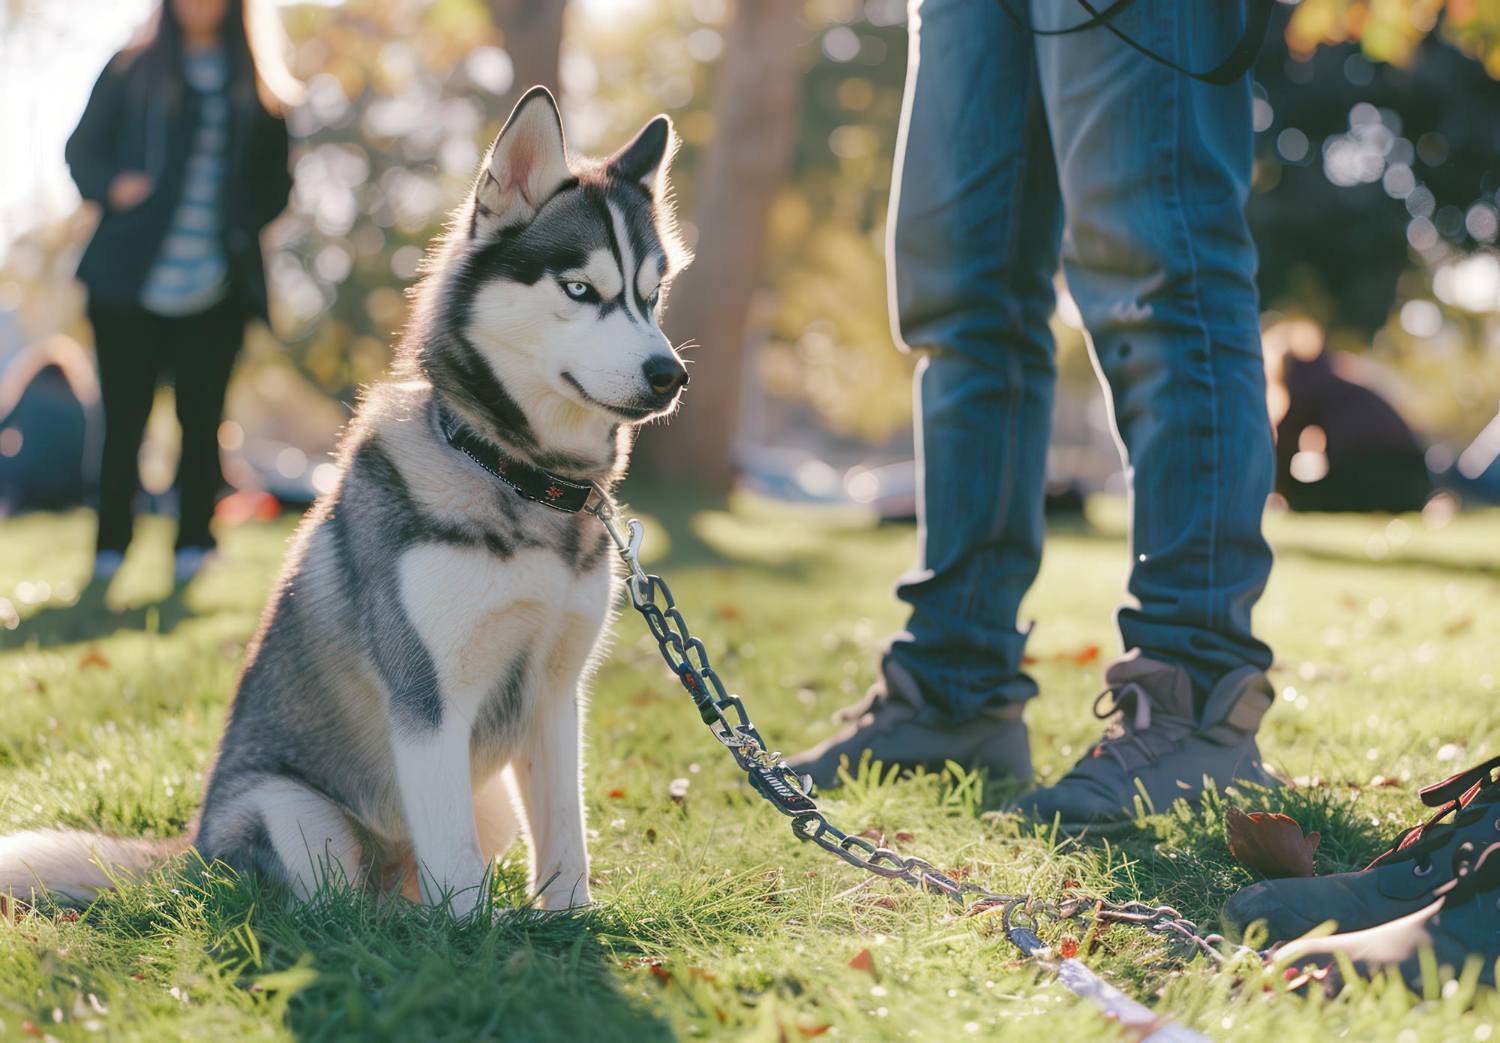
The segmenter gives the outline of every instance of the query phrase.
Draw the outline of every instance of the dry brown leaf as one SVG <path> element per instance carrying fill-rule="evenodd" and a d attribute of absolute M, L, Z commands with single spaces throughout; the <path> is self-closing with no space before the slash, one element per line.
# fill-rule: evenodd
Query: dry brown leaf
<path fill-rule="evenodd" d="M 1241 864 L 1268 878 L 1314 876 L 1313 855 L 1321 838 L 1317 831 L 1304 836 L 1301 826 L 1289 816 L 1264 812 L 1246 813 L 1231 804 L 1225 808 L 1225 820 L 1228 843 L 1232 854 Z"/>
<path fill-rule="evenodd" d="M 873 975 L 875 972 L 873 957 L 868 948 L 862 950 L 850 960 L 848 964 L 851 968 L 869 973 Z"/>
<path fill-rule="evenodd" d="M 89 650 L 80 660 L 80 668 L 98 667 L 105 668 L 110 667 L 110 661 L 95 648 Z"/>

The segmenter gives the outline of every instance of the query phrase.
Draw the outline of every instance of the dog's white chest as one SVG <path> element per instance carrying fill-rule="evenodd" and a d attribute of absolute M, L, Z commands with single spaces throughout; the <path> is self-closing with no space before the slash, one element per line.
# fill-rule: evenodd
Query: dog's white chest
<path fill-rule="evenodd" d="M 577 576 L 557 554 L 545 548 L 522 549 L 504 560 L 480 548 L 424 543 L 404 553 L 400 568 L 403 604 L 434 665 L 445 710 L 472 719 L 501 686 L 522 680 L 528 702 L 537 690 L 546 690 L 575 677 L 594 646 L 608 610 L 611 579 L 603 567 Z"/>

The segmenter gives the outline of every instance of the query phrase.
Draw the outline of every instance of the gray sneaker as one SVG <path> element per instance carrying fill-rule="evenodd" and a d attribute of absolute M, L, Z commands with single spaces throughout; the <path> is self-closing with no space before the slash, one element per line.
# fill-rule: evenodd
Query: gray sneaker
<path fill-rule="evenodd" d="M 1406 831 L 1391 848 L 1361 871 L 1324 876 L 1265 880 L 1245 887 L 1227 902 L 1222 913 L 1225 923 L 1243 930 L 1256 921 L 1263 923 L 1271 943 L 1291 940 L 1332 919 L 1341 933 L 1361 931 L 1416 912 L 1432 903 L 1434 889 L 1449 881 L 1462 861 L 1454 855 L 1464 843 L 1482 847 L 1500 837 L 1500 782 L 1495 779 L 1500 757 L 1495 757 L 1420 791 L 1422 802 L 1436 811 L 1424 822 Z"/>
<path fill-rule="evenodd" d="M 1131 827 L 1134 820 L 1136 797 L 1143 797 L 1149 810 L 1165 811 L 1180 797 L 1196 802 L 1203 792 L 1205 776 L 1223 787 L 1237 781 L 1269 787 L 1277 783 L 1263 768 L 1254 732 L 1274 698 L 1265 674 L 1248 665 L 1223 677 L 1208 696 L 1201 719 L 1195 716 L 1191 683 L 1183 668 L 1132 653 L 1110 665 L 1106 673 L 1107 690 L 1096 700 L 1095 714 L 1111 720 L 1104 735 L 1056 786 L 1037 788 L 1016 801 L 1015 809 L 1047 825 L 1056 821 L 1064 832 L 1110 833 Z"/>
<path fill-rule="evenodd" d="M 855 768 L 865 753 L 888 768 L 895 764 L 904 769 L 940 770 L 951 760 L 967 767 L 987 768 L 992 778 L 1009 777 L 1030 778 L 1032 770 L 1026 728 L 1022 718 L 1022 704 L 1005 704 L 984 708 L 975 719 L 958 724 L 945 723 L 926 705 L 916 681 L 898 664 L 887 658 L 882 676 L 862 701 L 839 712 L 837 718 L 848 722 L 845 727 L 819 745 L 786 760 L 797 771 L 811 776 L 816 785 L 825 789 L 837 785 L 840 764 Z"/>

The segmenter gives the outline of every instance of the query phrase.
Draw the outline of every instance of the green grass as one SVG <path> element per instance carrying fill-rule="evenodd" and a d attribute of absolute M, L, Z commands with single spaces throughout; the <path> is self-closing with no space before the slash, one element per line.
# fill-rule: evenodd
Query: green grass
<path fill-rule="evenodd" d="M 614 649 L 595 686 L 587 783 L 596 909 L 581 917 L 458 927 L 421 908 L 340 898 L 291 909 L 249 883 L 184 867 L 109 895 L 78 915 L 47 906 L 0 925 L 0 1040 L 45 1034 L 61 1039 L 287 1038 L 604 1040 L 669 1038 L 842 1039 L 1097 1038 L 1118 1030 L 1029 965 L 985 922 L 956 920 L 943 900 L 899 892 L 796 842 L 779 816 L 747 792 L 726 755 L 707 735 L 633 615 L 620 618 Z M 1262 739 L 1269 760 L 1306 784 L 1268 799 L 1324 835 L 1317 866 L 1326 873 L 1359 866 L 1418 813 L 1415 788 L 1497 750 L 1494 705 L 1500 693 L 1500 516 L 1467 515 L 1435 533 L 1416 519 L 1271 518 L 1279 562 L 1257 622 L 1276 649 L 1276 703 Z M 0 642 L 0 832 L 57 824 L 163 836 L 182 833 L 194 813 L 234 677 L 293 521 L 241 527 L 225 534 L 226 562 L 174 597 L 168 588 L 170 526 L 149 519 L 109 602 L 65 607 L 86 575 L 92 520 L 81 514 L 24 517 L 0 524 L 0 592 L 24 618 Z M 913 556 L 913 532 L 742 502 L 733 512 L 674 503 L 643 489 L 640 506 L 661 511 L 647 538 L 694 628 L 773 746 L 797 750 L 828 732 L 830 714 L 870 683 L 880 640 L 903 619 L 890 585 Z M 865 778 L 825 802 L 846 829 L 912 834 L 897 845 L 1001 890 L 1048 894 L 1070 879 L 1097 895 L 1170 902 L 1211 927 L 1226 896 L 1253 878 L 1229 857 L 1217 809 L 1167 811 L 1112 845 L 1064 843 L 1003 816 L 984 815 L 1015 787 L 952 776 Z M 1483 1040 L 1500 1013 L 1495 993 L 1432 982 L 1427 1002 L 1388 981 L 1357 985 L 1332 1003 L 1283 992 L 1277 974 L 1179 963 L 1163 947 L 1117 927 L 1086 960 L 1127 992 L 1211 1036 L 1260 1039 Z M 1099 663 L 1077 665 L 1080 649 L 1115 649 L 1110 617 L 1126 567 L 1119 505 L 1102 504 L 1091 525 L 1058 526 L 1025 615 L 1040 621 L 1031 645 L 1044 695 L 1027 710 L 1039 774 L 1055 780 L 1097 732 L 1087 708 L 1099 685 Z M 503 867 L 504 901 L 515 901 L 525 859 L 514 850 Z M 692 782 L 680 806 L 667 793 L 677 776 Z M 868 948 L 873 974 L 848 965 Z"/>

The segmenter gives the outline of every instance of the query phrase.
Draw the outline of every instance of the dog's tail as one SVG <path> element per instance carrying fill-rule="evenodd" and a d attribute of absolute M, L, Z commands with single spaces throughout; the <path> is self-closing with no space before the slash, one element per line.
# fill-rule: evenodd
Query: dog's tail
<path fill-rule="evenodd" d="M 0 837 L 0 905 L 10 900 L 28 901 L 43 893 L 77 902 L 91 902 L 101 891 L 112 890 L 120 876 L 135 876 L 159 866 L 191 845 L 187 837 L 164 840 L 116 837 L 76 830 L 36 830 Z"/>

